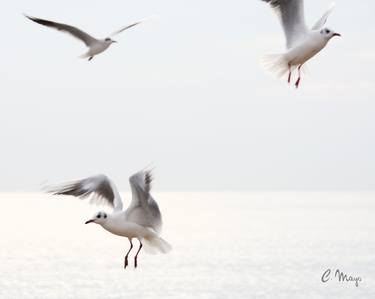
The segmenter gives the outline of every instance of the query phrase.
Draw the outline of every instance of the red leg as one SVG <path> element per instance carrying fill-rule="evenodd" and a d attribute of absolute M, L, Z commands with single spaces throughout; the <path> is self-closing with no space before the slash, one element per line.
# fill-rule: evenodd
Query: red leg
<path fill-rule="evenodd" d="M 301 74 L 300 70 L 302 66 L 302 63 L 298 68 L 298 78 L 295 84 L 295 87 L 298 88 L 300 83 L 301 78 Z"/>
<path fill-rule="evenodd" d="M 290 83 L 291 79 L 291 73 L 292 73 L 291 69 L 291 65 L 292 64 L 288 63 L 288 72 L 289 70 L 288 79 L 288 85 Z"/>
<path fill-rule="evenodd" d="M 128 265 L 128 256 L 133 247 L 133 245 L 131 239 L 129 239 L 130 245 L 131 245 L 130 248 L 127 253 L 125 257 L 124 266 L 124 268 L 125 270 Z"/>
<path fill-rule="evenodd" d="M 134 263 L 134 267 L 137 268 L 137 258 L 139 253 L 143 246 L 140 240 L 140 245 L 138 250 L 135 256 Z"/>

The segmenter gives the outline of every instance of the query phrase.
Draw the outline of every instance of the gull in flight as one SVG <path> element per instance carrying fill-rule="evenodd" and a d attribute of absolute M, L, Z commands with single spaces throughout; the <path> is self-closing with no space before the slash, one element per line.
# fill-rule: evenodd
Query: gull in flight
<path fill-rule="evenodd" d="M 297 89 L 301 80 L 301 68 L 305 62 L 309 60 L 323 49 L 331 38 L 337 36 L 341 36 L 340 34 L 324 26 L 330 13 L 333 11 L 334 3 L 316 23 L 311 29 L 306 26 L 304 15 L 304 0 L 261 0 L 270 4 L 275 10 L 281 21 L 286 39 L 287 49 L 286 53 L 280 54 L 268 55 L 264 57 L 263 62 L 264 67 L 269 70 L 276 73 L 280 77 L 288 72 L 288 84 L 291 80 L 292 70 L 298 68 L 298 80 L 294 83 Z"/>
<path fill-rule="evenodd" d="M 89 48 L 88 52 L 79 57 L 84 58 L 88 58 L 89 61 L 95 56 L 105 51 L 112 43 L 116 43 L 118 41 L 113 40 L 112 37 L 124 31 L 141 23 L 142 21 L 135 22 L 116 31 L 107 37 L 103 39 L 99 39 L 92 37 L 92 36 L 76 27 L 69 25 L 55 22 L 43 19 L 33 17 L 26 15 L 25 16 L 29 19 L 39 24 L 53 28 L 63 32 L 69 33 L 76 38 L 80 40 Z"/>
<path fill-rule="evenodd" d="M 150 193 L 151 188 L 152 176 L 150 171 L 140 171 L 131 176 L 129 180 L 132 192 L 132 201 L 127 209 L 123 211 L 123 203 L 119 193 L 115 185 L 109 178 L 104 175 L 99 175 L 93 176 L 80 180 L 49 188 L 47 192 L 57 195 L 71 195 L 83 199 L 91 196 L 91 202 L 103 201 L 113 207 L 113 212 L 109 214 L 103 211 L 98 212 L 84 224 L 95 223 L 113 234 L 128 238 L 130 245 L 124 260 L 124 268 L 128 267 L 128 257 L 133 247 L 132 238 L 138 239 L 140 245 L 134 259 L 134 267 L 137 268 L 137 258 L 140 251 L 144 246 L 146 252 L 151 253 L 166 253 L 170 251 L 171 247 L 165 240 L 160 237 L 162 222 L 161 214 L 158 205 Z"/>

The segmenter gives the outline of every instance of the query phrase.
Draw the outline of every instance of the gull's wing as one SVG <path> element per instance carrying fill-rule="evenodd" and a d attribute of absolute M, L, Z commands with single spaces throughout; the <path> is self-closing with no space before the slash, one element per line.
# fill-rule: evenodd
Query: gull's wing
<path fill-rule="evenodd" d="M 272 8 L 274 8 L 281 21 L 282 26 L 284 31 L 287 43 L 287 49 L 292 48 L 300 40 L 305 36 L 308 31 L 305 21 L 304 12 L 304 0 L 261 0 L 270 4 Z"/>
<path fill-rule="evenodd" d="M 322 28 L 325 24 L 327 20 L 329 15 L 330 15 L 333 10 L 335 6 L 335 5 L 333 2 L 330 7 L 324 14 L 316 23 L 312 28 L 312 30 L 318 30 Z"/>
<path fill-rule="evenodd" d="M 156 231 L 156 232 L 160 232 L 162 223 L 161 214 L 158 205 L 155 201 L 150 194 L 152 178 L 151 171 L 140 171 L 130 177 L 129 180 L 131 186 L 132 194 L 132 199 L 131 203 L 129 207 L 126 211 L 126 216 L 127 220 L 134 222 L 138 224 L 146 227 L 150 227 Z"/>
<path fill-rule="evenodd" d="M 37 18 L 26 15 L 24 16 L 27 17 L 27 18 L 39 24 L 53 28 L 70 34 L 85 43 L 88 47 L 97 40 L 93 37 L 81 30 L 75 27 L 65 24 L 55 22 Z"/>
<path fill-rule="evenodd" d="M 109 36 L 112 37 L 124 31 L 137 25 L 141 23 L 142 23 L 142 21 L 138 21 L 138 22 L 133 23 L 122 28 L 121 29 L 114 32 Z"/>
<path fill-rule="evenodd" d="M 115 185 L 109 178 L 104 175 L 95 175 L 97 176 L 92 176 L 85 179 L 79 180 L 53 187 L 47 188 L 47 192 L 51 193 L 55 195 L 70 195 L 78 197 L 83 199 L 88 197 L 92 194 L 91 202 L 101 202 L 103 201 L 113 207 L 115 211 L 122 211 L 122 201 L 118 191 Z"/>

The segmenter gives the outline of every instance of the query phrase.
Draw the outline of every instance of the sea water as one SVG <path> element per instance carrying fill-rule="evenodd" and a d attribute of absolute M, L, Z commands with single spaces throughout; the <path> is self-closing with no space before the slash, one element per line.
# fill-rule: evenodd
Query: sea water
<path fill-rule="evenodd" d="M 123 269 L 124 256 L 129 246 L 127 239 L 112 235 L 95 224 L 83 224 L 96 212 L 104 207 L 90 206 L 87 202 L 68 197 L 56 197 L 35 193 L 0 193 L 0 298 L 87 298 L 91 299 L 114 298 L 142 299 L 147 298 L 263 298 L 276 299 L 361 298 L 368 299 L 375 298 L 375 193 L 355 192 L 351 193 L 337 192 L 242 192 L 206 193 L 193 192 L 165 193 L 154 193 L 163 214 L 164 226 L 162 235 L 174 248 L 168 255 L 147 255 L 141 251 L 138 260 L 138 268 L 134 271 L 132 254 L 129 268 Z M 125 205 L 129 203 L 130 193 L 123 193 Z"/>

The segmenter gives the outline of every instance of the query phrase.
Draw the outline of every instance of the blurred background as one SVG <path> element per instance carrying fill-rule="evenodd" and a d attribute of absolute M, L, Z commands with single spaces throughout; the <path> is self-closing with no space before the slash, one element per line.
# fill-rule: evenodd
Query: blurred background
<path fill-rule="evenodd" d="M 0 122 L 1 154 L 0 191 L 36 191 L 44 180 L 55 182 L 106 172 L 123 190 L 128 188 L 127 177 L 152 162 L 156 167 L 157 187 L 162 191 L 274 190 L 374 190 L 373 178 L 375 174 L 374 144 L 374 81 L 375 43 L 372 37 L 375 20 L 371 17 L 375 6 L 373 1 L 365 0 L 355 7 L 350 0 L 339 0 L 327 24 L 344 36 L 331 41 L 326 49 L 308 63 L 309 73 L 304 76 L 299 90 L 266 74 L 258 62 L 264 54 L 284 51 L 284 37 L 276 16 L 266 4 L 261 1 L 146 1 L 73 1 L 55 2 L 38 0 L 9 2 L 0 13 L 3 24 L 0 31 L 3 40 L 0 75 Z M 76 58 L 87 50 L 83 44 L 69 36 L 27 20 L 21 13 L 75 25 L 95 36 L 102 37 L 131 22 L 151 16 L 150 20 L 118 36 L 118 43 L 90 62 Z M 307 23 L 314 24 L 332 3 L 327 0 L 306 1 L 305 6 Z"/>
<path fill-rule="evenodd" d="M 64 1 L 7 1 L 1 10 L 0 103 L 0 202 L 2 206 L 0 221 L 0 298 L 246 298 L 372 298 L 375 287 L 374 248 L 375 208 L 373 179 L 375 174 L 374 109 L 374 70 L 375 54 L 373 1 L 338 0 L 327 25 L 344 36 L 331 41 L 326 49 L 309 62 L 299 90 L 267 75 L 258 64 L 264 54 L 284 51 L 284 37 L 277 19 L 269 7 L 259 0 L 217 1 L 208 0 Z M 55 198 L 40 192 L 42 186 L 102 173 L 112 178 L 122 192 L 125 206 L 130 203 L 128 176 L 150 164 L 156 167 L 153 194 L 160 206 L 164 220 L 163 238 L 172 244 L 174 250 L 168 255 L 149 256 L 141 252 L 137 271 L 123 268 L 123 259 L 129 245 L 126 239 L 113 236 L 96 226 L 83 224 L 100 208 L 72 198 Z M 78 26 L 96 37 L 103 37 L 129 23 L 153 15 L 150 20 L 118 36 L 119 42 L 90 62 L 77 58 L 87 50 L 81 43 L 68 36 L 29 21 L 21 13 Z M 328 0 L 305 0 L 306 18 L 312 26 L 331 4 Z M 321 283 L 321 276 L 327 268 L 361 279 L 359 286 L 332 278 L 328 283 Z"/>

